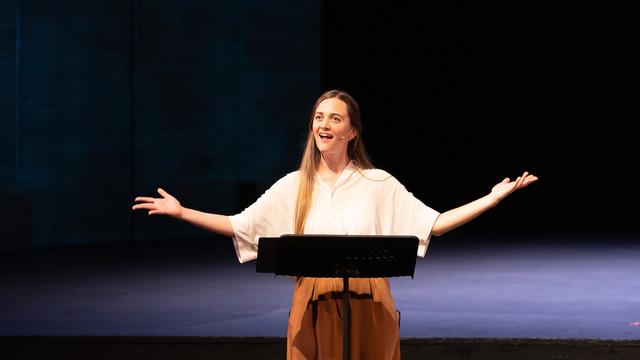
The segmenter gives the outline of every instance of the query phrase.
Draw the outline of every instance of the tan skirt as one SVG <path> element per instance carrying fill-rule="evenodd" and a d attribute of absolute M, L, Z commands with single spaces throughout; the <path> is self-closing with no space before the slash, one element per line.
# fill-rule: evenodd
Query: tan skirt
<path fill-rule="evenodd" d="M 288 325 L 287 346 L 287 359 L 293 360 L 328 359 L 342 359 L 342 325 L 343 303 L 342 295 L 343 281 L 339 278 L 297 278 L 294 291 Z M 354 278 L 349 280 L 351 316 L 350 340 L 351 346 L 350 359 L 400 359 L 399 329 L 398 316 L 387 278 L 358 279 Z"/>

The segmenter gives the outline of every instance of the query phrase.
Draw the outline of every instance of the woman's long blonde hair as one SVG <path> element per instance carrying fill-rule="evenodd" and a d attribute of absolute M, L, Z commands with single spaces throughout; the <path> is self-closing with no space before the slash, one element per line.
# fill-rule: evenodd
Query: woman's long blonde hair
<path fill-rule="evenodd" d="M 320 161 L 321 155 L 315 143 L 315 138 L 313 132 L 313 126 L 314 116 L 317 108 L 322 101 L 331 98 L 336 98 L 344 102 L 347 106 L 347 110 L 350 121 L 351 127 L 355 129 L 357 133 L 356 137 L 349 141 L 347 151 L 348 160 L 353 160 L 360 169 L 369 169 L 373 167 L 366 152 L 364 144 L 362 140 L 362 126 L 359 108 L 355 100 L 346 92 L 339 90 L 330 90 L 321 95 L 315 103 L 312 109 L 308 127 L 309 129 L 305 148 L 300 167 L 300 181 L 296 203 L 294 223 L 294 230 L 295 234 L 303 234 L 309 210 L 311 206 L 314 188 L 314 181 Z"/>

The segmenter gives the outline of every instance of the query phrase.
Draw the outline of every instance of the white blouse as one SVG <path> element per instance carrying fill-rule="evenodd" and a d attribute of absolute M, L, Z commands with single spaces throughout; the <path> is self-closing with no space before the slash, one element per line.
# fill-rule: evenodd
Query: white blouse
<path fill-rule="evenodd" d="M 384 170 L 376 169 L 361 170 L 352 161 L 341 173 L 332 187 L 317 176 L 315 184 L 312 205 L 308 215 L 305 227 L 305 234 L 370 235 L 407 235 L 419 237 L 418 256 L 424 257 L 429 243 L 432 227 L 439 214 L 416 198 L 396 179 Z M 229 217 L 234 230 L 233 242 L 239 261 L 243 263 L 257 258 L 258 238 L 263 237 L 276 237 L 294 232 L 294 216 L 299 180 L 299 170 L 282 177 L 254 203 L 240 213 Z"/>

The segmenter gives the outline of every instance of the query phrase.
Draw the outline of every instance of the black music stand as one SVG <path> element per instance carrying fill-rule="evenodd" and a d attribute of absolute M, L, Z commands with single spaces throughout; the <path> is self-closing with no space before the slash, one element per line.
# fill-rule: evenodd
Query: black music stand
<path fill-rule="evenodd" d="M 259 239 L 256 271 L 262 273 L 273 273 L 277 275 L 310 277 L 343 278 L 343 305 L 344 309 L 343 328 L 343 359 L 349 359 L 350 349 L 350 317 L 349 294 L 349 278 L 367 278 L 409 276 L 413 278 L 418 244 L 418 238 L 414 236 L 365 236 L 331 235 L 284 235 L 280 237 L 264 237 Z"/>

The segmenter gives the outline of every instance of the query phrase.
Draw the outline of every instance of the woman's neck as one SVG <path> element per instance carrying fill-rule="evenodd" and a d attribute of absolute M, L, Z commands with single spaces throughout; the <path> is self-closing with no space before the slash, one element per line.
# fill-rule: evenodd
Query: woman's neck
<path fill-rule="evenodd" d="M 321 158 L 319 166 L 319 171 L 323 176 L 332 174 L 337 176 L 346 168 L 349 163 L 349 158 L 345 155 L 338 157 L 334 157 L 329 155 L 321 154 Z"/>

